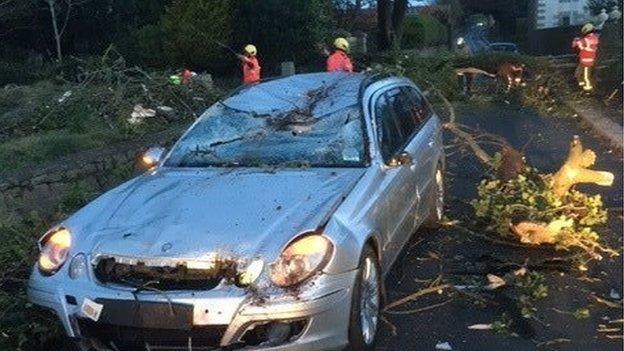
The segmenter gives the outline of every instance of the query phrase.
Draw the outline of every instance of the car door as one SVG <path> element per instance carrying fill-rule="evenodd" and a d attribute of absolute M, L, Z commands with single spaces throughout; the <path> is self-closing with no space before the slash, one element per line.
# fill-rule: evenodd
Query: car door
<path fill-rule="evenodd" d="M 417 128 L 409 146 L 410 150 L 414 152 L 414 162 L 417 166 L 416 175 L 416 181 L 419 194 L 423 200 L 429 199 L 434 185 L 434 174 L 437 164 L 437 157 L 436 153 L 438 140 L 441 136 L 439 134 L 439 122 L 437 118 L 432 118 L 433 114 L 429 104 L 416 88 L 412 87 L 403 87 L 404 90 L 410 101 L 411 113 L 417 124 Z M 426 201 L 419 201 L 419 205 L 416 212 L 416 224 L 420 224 L 425 219 L 428 214 L 429 209 Z"/>
<path fill-rule="evenodd" d="M 376 141 L 382 162 L 380 166 L 380 176 L 379 189 L 376 207 L 378 211 L 379 226 L 384 237 L 384 261 L 393 262 L 403 245 L 409 238 L 414 228 L 414 207 L 417 203 L 417 187 L 415 174 L 417 167 L 411 162 L 404 164 L 397 164 L 398 158 L 402 152 L 406 152 L 409 160 L 414 158 L 415 150 L 410 144 L 416 125 L 408 113 L 406 104 L 410 102 L 409 98 L 399 86 L 388 90 L 378 96 L 374 103 L 374 114 L 376 129 Z"/>

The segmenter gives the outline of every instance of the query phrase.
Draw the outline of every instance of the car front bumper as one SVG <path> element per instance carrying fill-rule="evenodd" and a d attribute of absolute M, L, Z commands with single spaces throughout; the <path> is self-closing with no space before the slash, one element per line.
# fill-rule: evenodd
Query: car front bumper
<path fill-rule="evenodd" d="M 220 340 L 220 346 L 237 345 L 246 349 L 263 350 L 330 350 L 343 348 L 347 343 L 352 290 L 357 270 L 339 274 L 320 274 L 309 282 L 294 290 L 267 290 L 267 295 L 257 291 L 254 298 L 249 291 L 229 285 L 222 285 L 209 291 L 177 292 L 158 293 L 150 292 L 142 292 L 135 295 L 132 290 L 99 285 L 87 279 L 75 281 L 64 277 L 43 277 L 35 270 L 28 284 L 28 297 L 31 302 L 54 311 L 62 323 L 68 336 L 78 340 L 84 339 L 78 321 L 86 318 L 80 308 L 84 299 L 128 300 L 132 301 L 181 304 L 193 306 L 193 326 L 227 326 Z M 278 345 L 268 346 L 245 346 L 241 341 L 246 332 L 255 326 L 272 322 L 289 321 L 306 319 L 306 324 L 300 334 Z"/>

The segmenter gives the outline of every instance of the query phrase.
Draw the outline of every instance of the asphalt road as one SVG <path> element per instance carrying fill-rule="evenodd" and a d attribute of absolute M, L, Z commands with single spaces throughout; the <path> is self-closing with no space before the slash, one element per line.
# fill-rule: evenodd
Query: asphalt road
<path fill-rule="evenodd" d="M 622 309 L 610 307 L 597 302 L 593 295 L 608 299 L 611 289 L 622 295 L 622 257 L 590 264 L 588 272 L 569 271 L 569 264 L 553 265 L 552 259 L 566 254 L 546 249 L 527 249 L 493 243 L 452 228 L 435 231 L 421 231 L 415 234 L 386 279 L 388 303 L 407 296 L 431 285 L 437 277 L 444 283 L 457 284 L 458 281 L 483 280 L 487 273 L 501 274 L 527 262 L 546 276 L 549 295 L 536 303 L 536 320 L 527 320 L 521 317 L 515 299 L 516 295 L 512 287 L 498 289 L 491 293 L 471 297 L 446 289 L 439 294 L 428 294 L 417 298 L 412 302 L 399 306 L 395 310 L 431 309 L 404 314 L 385 313 L 386 322 L 382 322 L 378 350 L 435 350 L 438 343 L 448 342 L 453 350 L 621 350 L 621 339 L 610 339 L 595 330 L 602 324 L 622 318 Z M 616 181 L 613 187 L 582 186 L 582 190 L 601 193 L 606 207 L 610 208 L 608 226 L 599 230 L 606 242 L 614 248 L 622 248 L 622 159 L 581 128 L 577 120 L 547 118 L 507 105 L 491 105 L 461 104 L 456 106 L 459 122 L 504 136 L 515 148 L 524 149 L 528 163 L 545 172 L 555 172 L 566 157 L 572 135 L 579 135 L 585 147 L 593 149 L 599 157 L 594 168 L 614 172 Z M 472 210 L 467 202 L 475 197 L 475 187 L 482 174 L 479 164 L 470 154 L 454 154 L 447 159 L 447 217 L 468 222 L 472 216 Z M 510 334 L 497 334 L 488 330 L 468 330 L 468 326 L 479 323 L 490 323 L 499 319 L 504 312 L 512 319 Z M 580 308 L 588 308 L 590 317 L 579 321 L 570 313 Z M 621 329 L 611 335 L 622 335 Z"/>

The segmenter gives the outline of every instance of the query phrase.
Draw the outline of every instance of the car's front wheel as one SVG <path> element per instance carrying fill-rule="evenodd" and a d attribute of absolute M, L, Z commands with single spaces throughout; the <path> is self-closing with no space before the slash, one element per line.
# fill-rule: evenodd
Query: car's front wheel
<path fill-rule="evenodd" d="M 362 253 L 360 261 L 360 267 L 355 282 L 352 300 L 349 330 L 349 343 L 348 350 L 374 350 L 378 326 L 380 319 L 380 311 L 382 299 L 382 284 L 380 267 L 375 252 L 370 246 L 366 246 Z"/>

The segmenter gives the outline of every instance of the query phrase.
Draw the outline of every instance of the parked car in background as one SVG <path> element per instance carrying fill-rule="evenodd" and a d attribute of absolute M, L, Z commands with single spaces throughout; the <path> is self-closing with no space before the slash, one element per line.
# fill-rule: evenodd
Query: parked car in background
<path fill-rule="evenodd" d="M 109 191 L 48 231 L 39 241 L 40 255 L 28 284 L 29 301 L 55 312 L 68 335 L 81 350 L 149 350 L 166 349 L 197 350 L 221 347 L 281 350 L 329 350 L 349 347 L 359 350 L 374 350 L 384 290 L 383 278 L 410 237 L 423 223 L 434 223 L 442 219 L 444 199 L 444 159 L 440 121 L 419 89 L 407 78 L 371 76 L 367 74 L 315 73 L 280 78 L 241 88 L 206 111 L 167 153 L 161 148 L 152 148 L 142 157 L 149 171 Z"/>
<path fill-rule="evenodd" d="M 503 42 L 495 42 L 493 43 L 489 43 L 489 51 L 494 52 L 504 52 L 519 53 L 519 51 L 517 45 L 513 43 Z"/>

